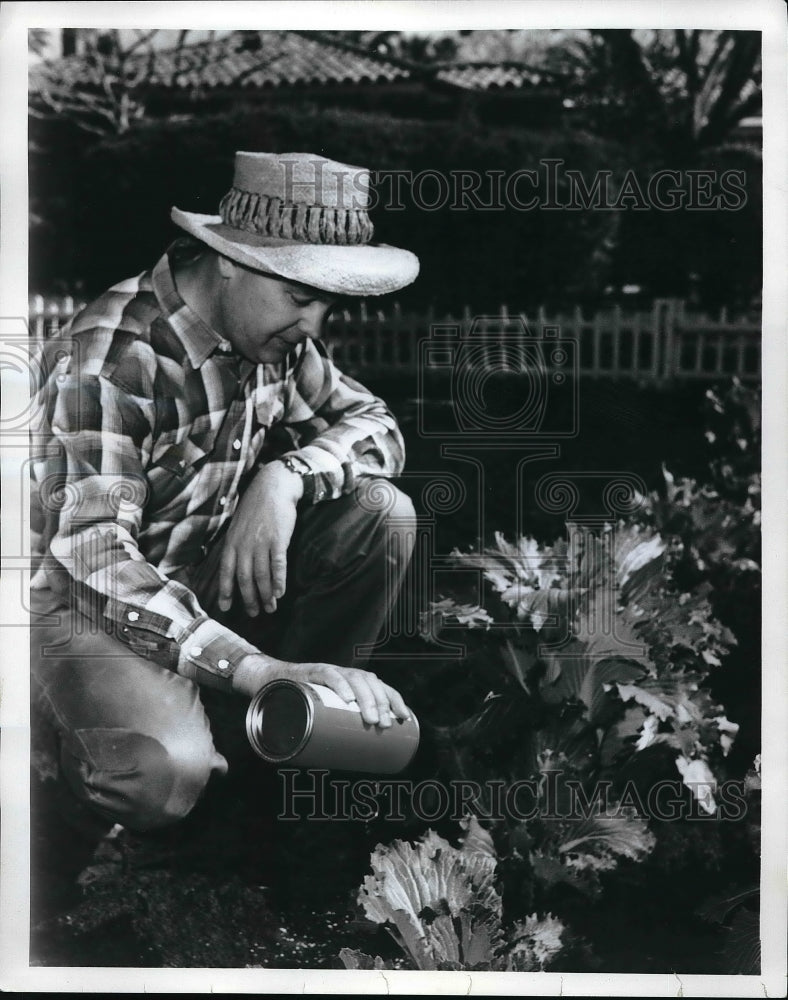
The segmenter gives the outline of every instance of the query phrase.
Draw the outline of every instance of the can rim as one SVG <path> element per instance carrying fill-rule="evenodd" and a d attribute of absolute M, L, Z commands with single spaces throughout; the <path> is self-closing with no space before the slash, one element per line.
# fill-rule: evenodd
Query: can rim
<path fill-rule="evenodd" d="M 308 742 L 312 734 L 314 723 L 314 707 L 313 696 L 305 684 L 282 678 L 273 680 L 261 688 L 254 696 L 247 710 L 246 717 L 246 731 L 249 742 L 258 756 L 271 763 L 284 763 L 294 758 L 304 747 Z M 303 736 L 296 746 L 285 754 L 275 755 L 266 750 L 258 738 L 260 717 L 262 712 L 264 698 L 274 689 L 283 687 L 293 689 L 299 692 L 306 706 L 307 716 Z"/>

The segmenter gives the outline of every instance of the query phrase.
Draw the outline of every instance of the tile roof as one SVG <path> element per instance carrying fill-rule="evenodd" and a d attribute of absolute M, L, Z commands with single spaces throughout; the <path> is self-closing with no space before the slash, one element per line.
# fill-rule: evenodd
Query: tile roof
<path fill-rule="evenodd" d="M 549 75 L 528 69 L 525 65 L 515 63 L 458 63 L 442 65 L 435 74 L 435 78 L 440 81 L 462 89 L 475 91 L 502 88 L 518 89 L 535 87 L 549 82 Z"/>
<path fill-rule="evenodd" d="M 410 79 L 411 74 L 406 67 L 372 53 L 365 53 L 336 41 L 290 31 L 260 31 L 234 35 L 176 49 L 151 51 L 130 56 L 124 67 L 124 76 L 133 85 L 183 89 L 235 87 L 253 88 L 310 85 L 383 83 Z M 46 81 L 55 79 L 59 85 L 98 83 L 102 70 L 82 54 L 48 63 L 41 63 L 31 69 L 29 83 L 31 91 L 43 89 Z"/>
<path fill-rule="evenodd" d="M 530 89 L 553 82 L 552 76 L 513 62 L 478 62 L 418 65 L 364 51 L 319 31 L 263 31 L 238 32 L 213 40 L 170 49 L 154 49 L 129 55 L 121 69 L 127 84 L 135 87 L 189 90 L 233 88 L 251 89 L 309 86 L 376 84 L 398 82 L 435 82 L 465 91 L 489 91 L 499 89 Z M 107 66 L 95 57 L 79 54 L 30 67 L 29 86 L 32 93 L 45 89 L 47 82 L 66 88 L 78 85 L 101 85 Z"/>

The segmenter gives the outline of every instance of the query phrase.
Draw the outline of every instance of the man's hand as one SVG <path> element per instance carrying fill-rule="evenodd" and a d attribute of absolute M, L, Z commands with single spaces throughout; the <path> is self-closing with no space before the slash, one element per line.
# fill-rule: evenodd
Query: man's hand
<path fill-rule="evenodd" d="M 291 663 L 252 653 L 243 659 L 238 666 L 233 677 L 233 689 L 251 698 L 263 686 L 270 681 L 280 679 L 317 683 L 330 688 L 347 702 L 357 701 L 363 720 L 370 724 L 386 728 L 392 726 L 392 716 L 405 720 L 409 718 L 411 714 L 397 691 L 384 683 L 373 673 L 355 668 L 346 668 L 324 663 Z"/>
<path fill-rule="evenodd" d="M 225 540 L 221 558 L 218 603 L 222 612 L 230 609 L 236 579 L 247 613 L 254 618 L 259 612 L 261 603 L 266 612 L 275 612 L 277 599 L 285 594 L 287 570 L 287 551 L 296 522 L 296 506 L 303 493 L 303 482 L 300 476 L 288 470 L 282 462 L 274 461 L 263 467 L 246 490 L 234 514 Z"/>

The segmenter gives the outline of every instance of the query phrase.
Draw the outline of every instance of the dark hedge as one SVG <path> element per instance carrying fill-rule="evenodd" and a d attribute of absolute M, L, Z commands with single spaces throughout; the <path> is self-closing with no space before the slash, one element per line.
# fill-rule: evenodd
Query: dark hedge
<path fill-rule="evenodd" d="M 423 199 L 443 203 L 431 212 L 414 203 L 409 183 L 402 183 L 402 210 L 373 211 L 377 240 L 413 249 L 423 261 L 417 284 L 398 297 L 406 304 L 454 311 L 466 303 L 477 311 L 495 310 L 502 302 L 515 309 L 598 302 L 606 285 L 640 284 L 646 295 L 686 295 L 692 271 L 708 304 L 746 303 L 760 287 L 760 175 L 757 160 L 731 149 L 702 163 L 656 163 L 646 148 L 597 137 L 565 122 L 545 131 L 526 127 L 491 127 L 471 111 L 450 120 L 416 120 L 373 112 L 284 103 L 238 107 L 230 112 L 184 115 L 145 122 L 122 136 L 94 137 L 65 122 L 31 121 L 30 187 L 32 212 L 30 290 L 63 294 L 83 291 L 90 295 L 151 265 L 177 232 L 168 219 L 171 206 L 211 214 L 230 185 L 234 150 L 309 151 L 381 171 L 479 172 L 486 179 L 478 194 L 483 203 L 490 201 L 489 170 L 508 176 L 551 159 L 562 161 L 558 201 L 566 200 L 565 170 L 578 170 L 589 187 L 597 171 L 610 171 L 610 189 L 615 196 L 630 169 L 644 182 L 659 168 L 745 169 L 747 202 L 733 211 L 578 210 L 457 208 L 451 192 L 441 198 L 435 179 L 424 179 Z M 391 179 L 377 188 L 384 201 L 391 189 Z M 526 182 L 518 191 L 525 200 L 532 190 Z"/>

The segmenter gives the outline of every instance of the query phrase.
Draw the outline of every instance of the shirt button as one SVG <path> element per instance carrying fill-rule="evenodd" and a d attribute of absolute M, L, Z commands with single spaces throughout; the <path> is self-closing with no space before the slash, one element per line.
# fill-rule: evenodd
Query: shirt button
<path fill-rule="evenodd" d="M 230 662 L 226 659 L 220 659 L 217 663 L 217 668 L 222 671 L 226 671 L 230 666 Z"/>
<path fill-rule="evenodd" d="M 200 657 L 203 651 L 202 647 L 196 646 L 192 646 L 189 651 L 189 655 L 193 657 Z"/>
<path fill-rule="evenodd" d="M 136 622 L 140 617 L 139 613 L 135 611 L 132 611 L 128 613 L 127 617 L 129 621 Z"/>
<path fill-rule="evenodd" d="M 241 440 L 236 438 L 233 442 L 232 446 L 234 450 L 240 450 L 242 444 Z"/>

